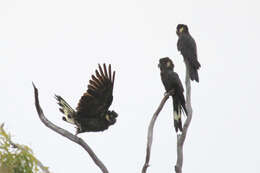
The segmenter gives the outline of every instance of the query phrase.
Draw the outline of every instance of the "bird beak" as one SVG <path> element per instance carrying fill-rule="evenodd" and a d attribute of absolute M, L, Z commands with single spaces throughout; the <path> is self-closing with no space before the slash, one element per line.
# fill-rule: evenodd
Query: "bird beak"
<path fill-rule="evenodd" d="M 184 27 L 181 27 L 179 30 L 180 33 L 182 33 L 184 29 Z"/>
<path fill-rule="evenodd" d="M 114 111 L 112 111 L 112 113 L 115 117 L 116 119 L 118 116 L 118 114 Z"/>
<path fill-rule="evenodd" d="M 105 116 L 106 120 L 110 122 L 111 121 L 109 115 L 108 114 Z"/>

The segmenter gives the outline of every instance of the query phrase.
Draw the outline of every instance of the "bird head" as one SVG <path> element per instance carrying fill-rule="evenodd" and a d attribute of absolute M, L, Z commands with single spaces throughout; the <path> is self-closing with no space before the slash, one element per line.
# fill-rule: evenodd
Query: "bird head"
<path fill-rule="evenodd" d="M 110 124 L 108 125 L 112 125 L 116 123 L 116 119 L 118 116 L 118 114 L 114 111 L 107 111 L 107 114 L 105 116 L 106 121 Z"/>
<path fill-rule="evenodd" d="M 167 70 L 168 69 L 173 70 L 174 66 L 174 65 L 171 59 L 167 57 L 163 57 L 165 58 L 161 58 L 159 61 L 158 67 L 159 67 L 161 71 Z"/>
<path fill-rule="evenodd" d="M 176 29 L 176 33 L 178 36 L 183 33 L 188 33 L 189 31 L 188 30 L 188 26 L 184 24 L 178 24 Z"/>

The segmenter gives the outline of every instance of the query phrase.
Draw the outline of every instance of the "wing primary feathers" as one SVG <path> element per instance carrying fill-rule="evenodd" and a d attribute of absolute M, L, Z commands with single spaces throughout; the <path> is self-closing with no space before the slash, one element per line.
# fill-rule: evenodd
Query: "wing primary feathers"
<path fill-rule="evenodd" d="M 103 65 L 105 76 L 106 79 L 109 79 L 106 66 L 105 63 Z"/>
<path fill-rule="evenodd" d="M 104 81 L 105 81 L 105 77 L 104 73 L 100 64 L 98 64 L 100 73 L 103 80 Z"/>
<path fill-rule="evenodd" d="M 89 82 L 95 89 L 99 87 L 97 83 L 95 81 L 91 80 L 89 80 Z"/>
<path fill-rule="evenodd" d="M 111 64 L 109 64 L 109 79 L 111 82 Z"/>
<path fill-rule="evenodd" d="M 94 91 L 97 89 L 92 86 L 93 85 L 88 85 L 88 89 Z"/>
<path fill-rule="evenodd" d="M 96 76 L 97 76 L 100 82 L 104 83 L 104 82 L 101 76 L 98 71 L 99 70 L 94 71 L 96 72 Z"/>
<path fill-rule="evenodd" d="M 115 70 L 113 73 L 112 85 L 113 84 L 114 85 L 115 74 Z"/>
<path fill-rule="evenodd" d="M 97 85 L 98 83 L 98 86 L 101 86 L 101 84 L 99 80 L 93 75 L 92 76 L 92 80 L 96 82 Z"/>

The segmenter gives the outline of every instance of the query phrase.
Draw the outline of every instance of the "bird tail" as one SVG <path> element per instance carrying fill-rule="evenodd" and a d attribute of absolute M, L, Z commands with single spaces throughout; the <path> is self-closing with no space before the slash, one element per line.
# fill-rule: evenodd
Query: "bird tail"
<path fill-rule="evenodd" d="M 61 107 L 59 109 L 65 116 L 62 117 L 63 120 L 69 123 L 74 124 L 75 124 L 75 116 L 76 112 L 74 110 L 61 96 L 55 95 L 55 99 L 58 101 L 58 105 Z"/>
<path fill-rule="evenodd" d="M 187 116 L 187 111 L 185 105 L 185 99 L 183 103 L 183 100 L 184 98 L 179 100 L 179 99 L 176 98 L 176 95 L 174 99 L 173 97 L 173 105 L 174 109 L 173 107 L 174 113 L 174 127 L 176 132 L 178 132 L 179 129 L 182 133 L 182 113 L 186 114 Z"/>
<path fill-rule="evenodd" d="M 191 80 L 193 81 L 194 80 L 198 82 L 199 82 L 199 80 L 198 69 L 194 68 L 195 67 L 190 66 L 189 71 L 191 72 L 189 72 Z"/>
<path fill-rule="evenodd" d="M 181 106 L 176 104 L 174 104 L 174 127 L 177 134 L 178 130 L 182 131 L 182 127 L 181 112 Z"/>

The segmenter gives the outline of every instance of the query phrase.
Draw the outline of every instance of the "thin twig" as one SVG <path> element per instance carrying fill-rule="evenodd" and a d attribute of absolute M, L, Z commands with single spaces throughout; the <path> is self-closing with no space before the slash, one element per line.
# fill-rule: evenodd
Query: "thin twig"
<path fill-rule="evenodd" d="M 142 173 L 146 173 L 147 169 L 149 166 L 150 155 L 152 143 L 153 141 L 153 130 L 155 122 L 157 118 L 165 103 L 169 97 L 169 96 L 173 94 L 174 91 L 173 90 L 169 92 L 165 94 L 165 95 L 161 101 L 160 105 L 159 106 L 153 115 L 153 116 L 149 125 L 147 139 L 146 157 L 145 163 L 146 164 L 144 164 L 142 169 Z"/>
<path fill-rule="evenodd" d="M 45 125 L 49 128 L 63 136 L 76 143 L 83 147 L 88 153 L 96 165 L 100 168 L 103 173 L 108 173 L 108 171 L 104 164 L 98 158 L 93 151 L 88 145 L 88 144 L 84 142 L 84 140 L 61 128 L 57 126 L 48 120 L 45 116 L 39 103 L 38 94 L 38 90 L 33 83 L 35 99 L 35 106 L 40 119 L 43 123 Z"/>
<path fill-rule="evenodd" d="M 183 157 L 183 148 L 184 142 L 186 138 L 186 136 L 192 117 L 191 97 L 191 88 L 189 72 L 188 66 L 186 61 L 185 63 L 186 67 L 186 77 L 185 81 L 186 87 L 186 104 L 187 114 L 188 112 L 187 118 L 184 124 L 182 134 L 178 135 L 177 136 L 177 159 L 175 167 L 175 172 L 178 173 L 182 173 Z"/>

